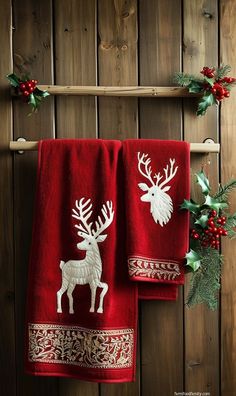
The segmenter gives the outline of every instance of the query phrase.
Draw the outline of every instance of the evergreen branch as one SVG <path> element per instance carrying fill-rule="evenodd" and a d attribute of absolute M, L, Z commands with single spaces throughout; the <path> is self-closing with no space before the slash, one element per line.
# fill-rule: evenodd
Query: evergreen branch
<path fill-rule="evenodd" d="M 227 201 L 228 197 L 228 194 L 233 191 L 236 187 L 236 179 L 233 179 L 231 180 L 223 186 L 220 185 L 219 190 L 214 196 L 214 199 L 216 199 L 220 201 L 220 202 Z"/>
<path fill-rule="evenodd" d="M 236 231 L 232 229 L 236 227 L 236 214 L 235 212 L 232 216 L 228 216 L 227 222 L 225 226 L 225 228 L 228 234 L 228 236 L 230 239 L 234 239 L 236 236 Z"/>
<path fill-rule="evenodd" d="M 192 81 L 199 82 L 199 83 L 203 83 L 203 79 L 197 78 L 196 76 L 179 72 L 180 73 L 176 73 L 174 77 L 174 82 L 181 86 L 187 87 Z"/>
<path fill-rule="evenodd" d="M 231 67 L 228 65 L 223 65 L 219 67 L 216 71 L 216 78 L 219 79 L 224 77 L 231 71 Z"/>
<path fill-rule="evenodd" d="M 220 282 L 222 262 L 222 257 L 216 249 L 206 248 L 203 253 L 200 248 L 198 252 L 202 257 L 201 266 L 198 271 L 192 273 L 190 283 L 190 289 L 187 297 L 186 304 L 189 308 L 190 307 L 197 304 L 205 303 L 209 308 L 213 310 L 217 309 L 218 302 L 217 301 L 217 292 L 220 288 Z"/>

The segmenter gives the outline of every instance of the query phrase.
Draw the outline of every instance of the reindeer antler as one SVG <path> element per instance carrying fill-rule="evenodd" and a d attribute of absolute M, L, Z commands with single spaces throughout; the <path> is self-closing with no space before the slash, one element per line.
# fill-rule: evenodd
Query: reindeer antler
<path fill-rule="evenodd" d="M 151 160 L 148 156 L 148 154 L 140 154 L 142 153 L 138 152 L 138 169 L 141 174 L 150 181 L 153 186 L 155 185 L 155 184 L 151 176 L 152 172 L 152 168 L 149 165 L 151 161 Z M 141 166 L 144 165 L 145 167 L 145 173 L 143 172 Z M 159 174 L 154 176 L 155 177 L 159 177 L 159 181 L 162 178 Z"/>
<path fill-rule="evenodd" d="M 169 168 L 169 164 L 164 168 L 165 176 L 165 180 L 163 180 L 161 184 L 160 183 L 159 188 L 162 188 L 164 186 L 175 176 L 178 169 L 178 167 L 177 165 L 174 169 L 175 159 L 170 159 L 170 170 Z"/>
<path fill-rule="evenodd" d="M 88 199 L 85 203 L 84 201 L 84 197 L 79 200 L 80 201 L 76 200 L 75 204 L 77 209 L 78 210 L 72 209 L 73 213 L 72 216 L 80 221 L 79 225 L 76 224 L 75 227 L 79 229 L 81 231 L 89 235 L 93 235 L 92 234 L 91 228 L 93 223 L 91 221 L 88 225 L 88 220 L 92 213 L 92 204 L 90 204 L 91 199 Z"/>
<path fill-rule="evenodd" d="M 107 201 L 106 204 L 103 204 L 102 209 L 102 214 L 104 218 L 105 221 L 102 220 L 101 216 L 98 216 L 98 221 L 95 222 L 96 228 L 95 230 L 92 230 L 92 233 L 95 238 L 101 234 L 112 222 L 114 217 L 114 212 L 113 208 L 112 201 Z"/>

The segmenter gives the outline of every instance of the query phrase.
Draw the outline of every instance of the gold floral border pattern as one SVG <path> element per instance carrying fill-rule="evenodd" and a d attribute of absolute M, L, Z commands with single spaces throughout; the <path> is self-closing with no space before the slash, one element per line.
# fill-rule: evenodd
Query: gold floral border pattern
<path fill-rule="evenodd" d="M 130 328 L 126 329 L 102 330 L 96 330 L 75 326 L 71 326 L 48 324 L 29 324 L 28 328 L 29 334 L 29 345 L 28 358 L 30 362 L 54 363 L 76 365 L 81 367 L 98 368 L 123 368 L 132 367 L 133 363 L 134 339 L 134 330 Z"/>

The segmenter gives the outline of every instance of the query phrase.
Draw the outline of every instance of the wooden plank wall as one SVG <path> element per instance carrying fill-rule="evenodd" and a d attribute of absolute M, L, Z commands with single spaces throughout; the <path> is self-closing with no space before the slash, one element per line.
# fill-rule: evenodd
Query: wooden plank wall
<path fill-rule="evenodd" d="M 231 64 L 236 76 L 236 58 L 235 49 L 236 31 L 234 17 L 236 10 L 236 0 L 1 0 L 0 5 L 0 34 L 2 46 L 0 61 L 0 166 L 1 170 L 0 187 L 0 305 L 2 317 L 0 329 L 0 390 L 4 396 L 165 396 L 172 396 L 176 392 L 208 392 L 212 396 L 236 396 L 236 313 L 235 309 L 236 295 L 235 242 L 225 242 L 223 248 L 225 259 L 220 308 L 218 312 L 212 312 L 201 306 L 191 310 L 185 309 L 184 300 L 188 287 L 188 278 L 184 290 L 180 288 L 178 302 L 145 301 L 140 304 L 139 335 L 139 350 L 137 356 L 137 381 L 129 384 L 99 385 L 71 379 L 41 378 L 26 376 L 23 371 L 25 296 L 27 281 L 27 269 L 31 234 L 37 154 L 28 152 L 23 155 L 11 154 L 8 150 L 8 141 L 23 136 L 30 141 L 42 138 L 66 138 L 97 137 L 106 139 L 145 138 L 174 139 L 198 142 L 210 137 L 222 143 L 221 168 L 216 154 L 209 156 L 192 155 L 191 168 L 193 173 L 203 166 L 215 187 L 220 179 L 224 181 L 236 176 L 236 171 L 234 158 L 236 117 L 235 113 L 236 93 L 222 107 L 220 112 L 213 107 L 204 118 L 196 118 L 194 112 L 195 100 L 169 99 L 69 97 L 48 98 L 37 115 L 27 118 L 28 108 L 16 99 L 12 102 L 4 75 L 12 71 L 14 59 L 14 69 L 18 74 L 27 71 L 42 83 L 82 85 L 171 85 L 173 73 L 179 70 L 197 74 L 203 65 L 215 65 L 222 62 Z M 192 195 L 198 194 L 193 182 Z M 235 195 L 231 200 L 235 210 Z"/>

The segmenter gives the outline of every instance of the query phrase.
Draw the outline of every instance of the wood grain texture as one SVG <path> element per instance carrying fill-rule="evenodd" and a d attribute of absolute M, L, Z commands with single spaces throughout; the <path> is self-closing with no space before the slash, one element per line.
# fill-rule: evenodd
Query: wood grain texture
<path fill-rule="evenodd" d="M 99 46 L 98 50 L 99 68 L 98 80 L 100 85 L 113 86 L 137 85 L 137 11 L 136 0 L 98 0 L 98 22 Z M 137 115 L 138 103 L 136 98 L 99 98 L 99 130 L 104 138 L 122 139 L 137 136 Z"/>
<path fill-rule="evenodd" d="M 92 0 L 88 1 L 84 0 L 55 0 L 55 68 L 55 78 L 56 84 L 77 85 L 96 85 L 97 81 L 96 62 L 96 1 Z M 96 113 L 96 99 L 92 97 L 79 97 L 75 98 L 67 97 L 59 97 L 57 100 L 56 114 L 57 128 L 57 133 L 60 138 L 92 137 L 96 137 L 97 120 Z"/>
<path fill-rule="evenodd" d="M 17 395 L 22 396 L 56 395 L 56 388 L 57 380 L 53 378 L 42 378 L 25 375 L 23 370 L 24 348 L 24 337 L 25 315 L 28 263 L 30 247 L 33 209 L 34 193 L 36 177 L 36 167 L 37 153 L 27 153 L 27 155 L 15 155 L 14 162 L 14 215 L 15 237 L 15 278 L 16 300 L 16 336 L 17 358 Z M 50 85 L 53 81 L 52 68 L 52 12 L 51 1 L 45 0 L 39 1 L 24 0 L 20 1 L 15 0 L 13 4 L 14 20 L 14 38 L 13 42 L 14 64 L 14 69 L 17 74 L 28 72 L 40 81 L 47 81 Z M 14 138 L 22 136 L 30 140 L 50 137 L 54 137 L 53 98 L 51 97 L 46 100 L 38 114 L 28 117 L 29 107 L 17 99 L 14 104 Z"/>
<path fill-rule="evenodd" d="M 185 391 L 200 392 L 209 392 L 215 396 L 219 395 L 219 352 L 218 348 L 219 336 L 219 329 L 218 312 L 212 312 L 204 306 L 197 306 L 192 309 L 185 309 Z M 183 71 L 187 73 L 198 74 L 204 65 L 218 65 L 218 45 L 217 36 L 218 26 L 217 1 L 213 0 L 208 1 L 200 0 L 184 0 L 183 15 L 184 27 L 183 25 L 184 35 Z M 184 101 L 184 132 L 185 140 L 191 142 L 201 142 L 208 137 L 218 141 L 218 126 L 217 111 L 215 107 L 210 108 L 205 117 L 195 117 L 196 104 L 192 100 Z M 210 179 L 211 185 L 215 188 L 218 182 L 217 169 L 217 155 L 213 153 L 210 157 L 206 155 L 202 156 L 196 155 L 191 157 L 192 187 L 191 195 L 193 199 L 200 200 L 200 190 L 196 186 L 194 174 L 203 167 Z M 185 287 L 185 296 L 187 295 L 189 284 L 189 275 Z"/>
<path fill-rule="evenodd" d="M 99 42 L 98 55 L 98 69 L 99 73 L 98 77 L 100 85 L 113 85 L 120 86 L 129 85 L 138 85 L 137 63 L 137 7 L 136 0 L 98 0 L 98 17 Z M 136 98 L 99 98 L 99 137 L 105 139 L 114 139 L 137 138 L 138 134 L 138 122 L 137 118 L 138 108 L 138 102 Z M 101 384 L 100 389 L 100 396 L 138 396 L 140 391 L 139 386 L 139 351 L 137 351 L 137 362 L 136 383 L 112 384 Z"/>
<path fill-rule="evenodd" d="M 89 1 L 85 0 L 78 1 L 72 0 L 56 0 L 54 9 L 55 13 L 54 24 L 55 22 L 55 35 L 54 39 L 55 45 L 55 67 L 56 83 L 62 84 L 83 85 L 95 85 L 97 80 L 96 73 L 96 0 Z M 58 138 L 97 138 L 97 128 L 96 99 L 91 97 L 86 98 L 72 97 L 59 97 L 56 102 L 56 134 Z M 59 381 L 59 396 L 97 396 L 99 391 L 98 384 L 69 379 L 61 378 Z"/>
<path fill-rule="evenodd" d="M 181 70 L 181 0 L 149 0 L 148 3 L 144 0 L 139 0 L 139 22 L 140 40 L 139 38 L 140 85 L 147 85 L 172 86 L 174 73 Z M 150 99 L 140 99 L 140 133 L 144 135 L 148 129 L 148 138 L 170 139 L 179 139 L 179 135 L 181 128 L 181 111 L 182 105 L 180 99 L 161 99 L 154 102 Z"/>
<path fill-rule="evenodd" d="M 8 140 L 12 138 L 12 106 L 9 88 L 5 75 L 12 71 L 12 24 L 11 1 L 5 0 L 0 2 L 0 36 L 3 44 L 0 62 L 0 117 L 1 121 L 0 128 L 0 167 L 1 171 L 0 184 L 0 287 L 0 306 L 1 316 L 0 337 L 1 341 L 0 354 L 0 376 L 1 390 L 5 396 L 16 396 L 16 376 L 15 353 L 15 335 L 14 294 L 14 254 L 13 231 L 13 194 L 12 183 L 13 171 L 12 156 L 8 150 Z"/>
<path fill-rule="evenodd" d="M 224 263 L 222 281 L 221 304 L 221 363 L 222 371 L 221 382 L 222 386 L 221 393 L 222 396 L 234 396 L 236 393 L 236 378 L 235 374 L 236 370 L 236 291 L 235 287 L 236 281 L 236 268 L 235 264 L 236 250 L 236 244 L 235 240 L 231 241 L 224 241 L 222 252 L 224 256 Z M 236 139 L 236 114 L 235 110 L 236 100 L 236 93 L 233 89 L 230 100 L 225 102 L 222 106 L 221 113 L 221 131 L 222 153 L 221 161 L 222 167 L 222 184 L 232 178 L 236 178 L 236 165 L 235 161 Z M 220 3 L 221 28 L 220 39 L 220 58 L 221 62 L 232 66 L 232 76 L 236 76 L 236 47 L 235 49 L 236 33 L 235 17 L 236 11 L 236 2 L 231 0 L 230 1 L 222 0 Z M 236 212 L 236 195 L 235 193 L 230 196 L 230 212 Z"/>
<path fill-rule="evenodd" d="M 176 392 L 183 390 L 183 300 L 182 289 L 180 288 L 177 302 L 161 301 L 143 301 L 141 307 L 141 353 L 142 357 L 141 378 L 142 394 L 152 396 L 172 395 Z M 149 1 L 147 6 L 147 2 L 140 0 L 140 25 L 139 29 L 140 35 L 140 85 L 149 84 L 167 85 L 171 83 L 174 72 L 181 69 L 181 58 L 180 54 L 181 44 L 181 1 Z M 182 135 L 181 104 L 179 100 L 167 99 L 154 102 L 148 99 L 140 99 L 140 138 L 181 139 Z"/>

